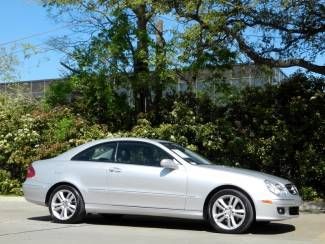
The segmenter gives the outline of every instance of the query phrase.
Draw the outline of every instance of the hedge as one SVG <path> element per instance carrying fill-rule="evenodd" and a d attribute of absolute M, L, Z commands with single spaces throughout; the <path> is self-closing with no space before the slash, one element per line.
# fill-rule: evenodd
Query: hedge
<path fill-rule="evenodd" d="M 75 112 L 72 105 L 64 106 L 49 107 L 41 101 L 27 101 L 23 99 L 0 96 L 0 193 L 5 194 L 11 193 L 19 194 L 19 187 L 25 176 L 26 167 L 32 162 L 36 160 L 52 157 L 70 148 L 90 140 L 107 137 L 126 136 L 154 138 L 165 139 L 179 143 L 206 156 L 217 164 L 221 164 L 252 169 L 277 175 L 289 179 L 296 183 L 305 199 L 313 199 L 325 196 L 325 159 L 324 155 L 325 143 L 325 126 L 324 114 L 325 110 L 324 85 L 324 79 L 311 78 L 301 75 L 296 75 L 286 82 L 278 86 L 269 86 L 262 88 L 246 88 L 234 99 L 230 99 L 228 103 L 213 103 L 205 98 L 194 98 L 190 101 L 190 96 L 175 96 L 170 104 L 160 108 L 160 121 L 152 120 L 152 115 L 146 114 L 139 117 L 137 123 L 130 129 L 111 133 L 108 126 L 115 122 L 110 120 L 105 124 L 99 124 L 89 118 Z"/>

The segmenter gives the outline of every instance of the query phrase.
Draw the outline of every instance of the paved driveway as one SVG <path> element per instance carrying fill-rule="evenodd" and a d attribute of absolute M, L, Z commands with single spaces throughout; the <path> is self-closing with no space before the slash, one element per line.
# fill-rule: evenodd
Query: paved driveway
<path fill-rule="evenodd" d="M 219 243 L 223 244 L 230 243 L 243 244 L 248 243 L 252 244 L 259 243 L 257 244 L 306 243 L 325 243 L 325 214 L 303 214 L 297 219 L 263 225 L 255 226 L 250 233 L 241 235 L 229 235 L 213 233 L 209 227 L 200 221 L 190 221 L 186 220 L 149 217 L 143 217 L 125 216 L 119 220 L 110 220 L 97 215 L 91 215 L 87 217 L 84 223 L 75 225 L 51 224 L 47 208 L 34 205 L 26 202 L 23 198 L 11 197 L 0 197 L 0 244 L 30 243 L 35 244 L 68 243 L 89 244 L 112 243 L 116 244 L 121 243 L 151 243 L 155 244 L 166 243 L 180 244 L 181 243 Z"/>

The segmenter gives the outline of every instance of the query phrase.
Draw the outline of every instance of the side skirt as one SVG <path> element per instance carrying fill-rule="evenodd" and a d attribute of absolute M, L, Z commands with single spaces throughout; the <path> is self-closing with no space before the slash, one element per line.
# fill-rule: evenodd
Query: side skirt
<path fill-rule="evenodd" d="M 95 204 L 86 204 L 85 206 L 87 214 L 88 213 L 110 213 L 121 214 L 140 215 L 157 216 L 168 217 L 181 218 L 192 219 L 196 219 L 203 220 L 203 213 L 199 211 L 194 211 L 178 210 L 172 209 L 152 208 L 148 207 L 128 206 L 113 205 Z"/>

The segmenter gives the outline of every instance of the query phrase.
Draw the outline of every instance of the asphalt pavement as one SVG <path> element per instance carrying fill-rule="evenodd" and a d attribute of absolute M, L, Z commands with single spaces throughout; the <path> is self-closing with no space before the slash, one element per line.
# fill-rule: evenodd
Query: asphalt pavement
<path fill-rule="evenodd" d="M 268 224 L 262 224 L 256 225 L 246 234 L 234 235 L 215 233 L 208 225 L 201 221 L 154 217 L 136 216 L 124 216 L 119 219 L 112 219 L 98 215 L 89 215 L 82 224 L 56 224 L 51 222 L 47 208 L 35 205 L 27 202 L 21 197 L 0 197 L 0 244 L 30 243 L 35 244 L 70 243 L 86 244 L 115 243 L 113 244 L 125 243 L 150 243 L 154 244 L 171 243 L 203 244 L 208 243 L 219 243 L 226 244 L 230 243 L 243 244 L 247 243 L 254 244 L 261 244 L 303 243 L 320 243 L 325 244 L 325 214 L 320 214 L 302 213 L 298 218 L 280 222 L 275 222 Z"/>

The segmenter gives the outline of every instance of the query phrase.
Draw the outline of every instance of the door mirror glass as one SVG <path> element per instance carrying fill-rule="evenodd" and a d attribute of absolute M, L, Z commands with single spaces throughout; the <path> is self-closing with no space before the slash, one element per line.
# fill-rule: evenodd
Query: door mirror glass
<path fill-rule="evenodd" d="M 160 162 L 161 167 L 167 168 L 170 169 L 178 169 L 178 164 L 172 159 L 162 159 Z"/>

